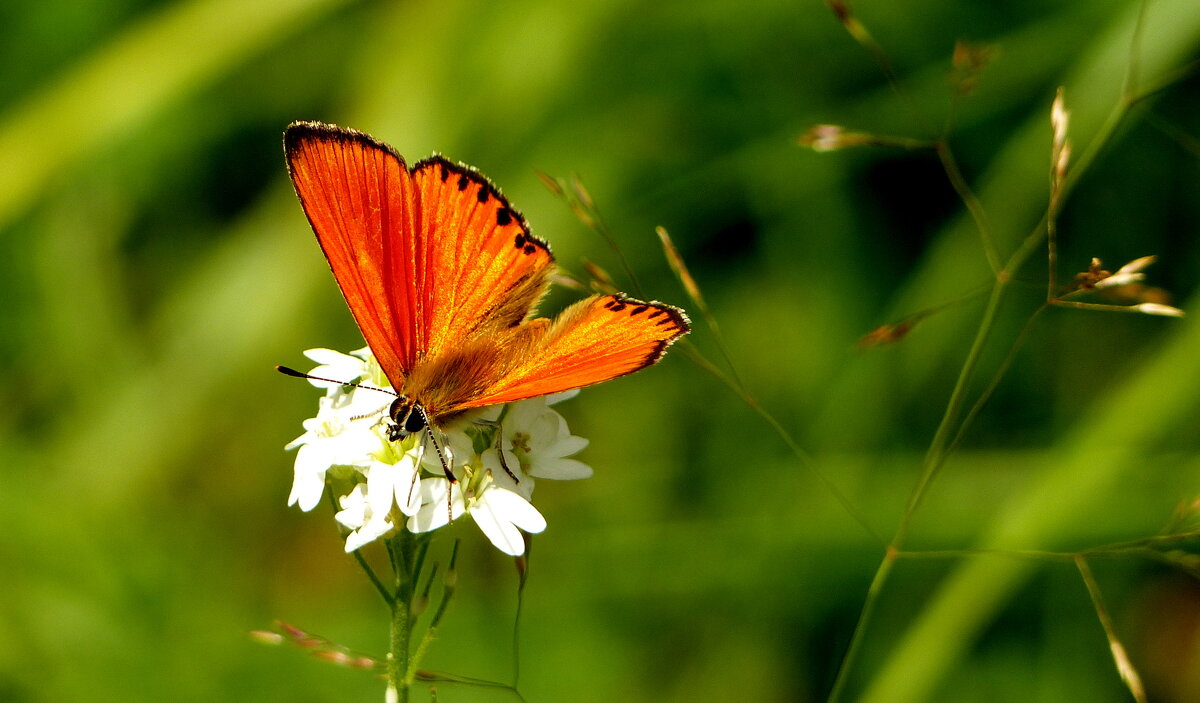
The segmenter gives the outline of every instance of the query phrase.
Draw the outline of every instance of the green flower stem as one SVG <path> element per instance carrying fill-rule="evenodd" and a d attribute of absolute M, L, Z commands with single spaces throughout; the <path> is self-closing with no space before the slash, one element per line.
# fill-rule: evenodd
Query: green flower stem
<path fill-rule="evenodd" d="M 408 652 L 411 633 L 411 620 L 409 616 L 409 604 L 405 598 L 397 598 L 392 602 L 391 613 L 390 651 L 388 658 L 388 677 L 389 703 L 393 700 L 399 703 L 408 703 L 408 684 L 406 677 L 409 661 Z"/>
<path fill-rule="evenodd" d="M 418 575 L 415 571 L 415 558 L 419 549 L 415 535 L 402 528 L 389 540 L 388 545 L 394 571 L 394 593 L 391 605 L 390 644 L 388 658 L 388 703 L 407 703 L 410 682 L 408 678 L 410 644 L 413 620 L 411 611 L 413 596 Z"/>
<path fill-rule="evenodd" d="M 406 687 L 416 679 L 419 664 L 435 638 L 437 629 L 446 610 L 453 594 L 453 588 L 447 588 L 431 621 L 408 664 L 404 679 Z"/>
<path fill-rule="evenodd" d="M 376 574 L 359 550 L 355 550 L 352 554 L 354 558 L 377 591 L 389 606 L 393 605 L 394 598 L 383 583 Z"/>

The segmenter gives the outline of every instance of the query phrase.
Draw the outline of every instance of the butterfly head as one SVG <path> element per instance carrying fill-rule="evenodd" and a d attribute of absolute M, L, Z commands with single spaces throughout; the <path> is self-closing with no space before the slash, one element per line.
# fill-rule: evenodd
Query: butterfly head
<path fill-rule="evenodd" d="M 407 396 L 401 395 L 390 405 L 389 414 L 392 420 L 392 425 L 389 431 L 389 438 L 393 441 L 398 441 L 425 428 L 428 424 L 428 418 L 424 408 L 413 399 Z"/>

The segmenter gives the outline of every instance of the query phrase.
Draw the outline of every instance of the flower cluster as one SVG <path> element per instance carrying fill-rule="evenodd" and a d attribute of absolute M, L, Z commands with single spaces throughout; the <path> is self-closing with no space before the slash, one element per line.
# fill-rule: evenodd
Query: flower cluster
<path fill-rule="evenodd" d="M 319 365 L 310 372 L 309 383 L 325 390 L 316 417 L 303 421 L 304 433 L 285 447 L 297 450 L 294 480 L 288 503 L 310 512 L 320 501 L 328 486 L 340 508 L 334 519 L 348 530 L 345 546 L 347 553 L 400 529 L 423 534 L 468 514 L 496 547 L 509 555 L 522 555 L 526 546 L 521 532 L 538 533 L 546 528 L 545 519 L 530 502 L 536 478 L 565 480 L 588 478 L 592 468 L 570 457 L 587 446 L 587 440 L 571 435 L 564 418 L 549 406 L 574 395 L 574 391 L 487 408 L 459 426 L 445 430 L 430 428 L 395 442 L 389 440 L 387 411 L 396 396 L 368 348 L 346 354 L 326 349 L 310 349 L 304 354 Z M 456 480 L 451 482 L 428 433 L 437 432 L 442 455 Z"/>

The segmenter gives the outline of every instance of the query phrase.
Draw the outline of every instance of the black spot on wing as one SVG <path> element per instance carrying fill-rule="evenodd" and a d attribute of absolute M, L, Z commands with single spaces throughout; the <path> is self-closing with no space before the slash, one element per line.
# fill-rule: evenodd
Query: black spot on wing
<path fill-rule="evenodd" d="M 646 302 L 621 294 L 615 294 L 602 306 L 614 312 L 620 312 L 629 307 L 631 316 L 650 312 L 645 316 L 649 319 L 661 318 L 656 321 L 655 326 L 670 326 L 679 332 L 668 343 L 678 337 L 690 331 L 690 322 L 682 309 L 654 301 Z"/>
<path fill-rule="evenodd" d="M 479 203 L 483 204 L 494 198 L 497 206 L 496 220 L 497 226 L 506 226 L 516 223 L 522 230 L 514 242 L 515 248 L 522 249 L 524 253 L 529 254 L 542 250 L 553 260 L 552 251 L 546 242 L 530 233 L 528 224 L 520 213 L 510 205 L 503 193 L 485 176 L 469 165 L 453 162 L 440 155 L 436 154 L 417 163 L 410 171 L 415 172 L 425 168 L 440 168 L 439 175 L 443 182 L 448 181 L 451 174 L 457 175 L 456 187 L 460 192 L 466 191 L 473 182 L 479 189 L 475 194 Z"/>

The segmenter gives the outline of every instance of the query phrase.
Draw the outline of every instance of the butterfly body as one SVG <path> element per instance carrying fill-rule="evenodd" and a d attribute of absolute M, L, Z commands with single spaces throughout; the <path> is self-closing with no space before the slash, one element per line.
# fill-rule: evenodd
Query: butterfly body
<path fill-rule="evenodd" d="M 527 223 L 492 183 L 472 168 L 435 156 L 409 167 L 392 148 L 360 132 L 320 123 L 296 122 L 285 131 L 285 153 L 294 187 L 342 292 L 370 348 L 399 396 L 390 409 L 394 437 L 418 431 L 427 424 L 442 428 L 478 408 L 591 385 L 644 368 L 658 360 L 670 344 L 690 329 L 683 310 L 655 302 L 644 302 L 621 295 L 593 296 L 574 303 L 552 320 L 533 314 L 547 287 L 555 263 L 548 244 L 530 233 Z"/>

